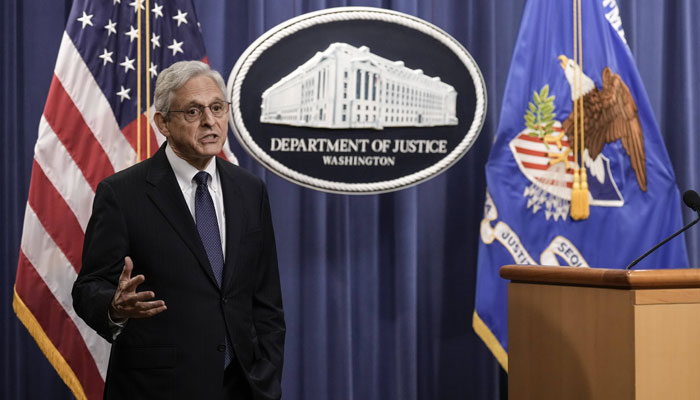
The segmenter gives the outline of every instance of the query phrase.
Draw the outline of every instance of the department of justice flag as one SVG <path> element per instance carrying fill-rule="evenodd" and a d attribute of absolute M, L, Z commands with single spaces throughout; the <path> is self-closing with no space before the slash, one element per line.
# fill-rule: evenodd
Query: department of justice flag
<path fill-rule="evenodd" d="M 49 92 L 39 126 L 23 228 L 13 302 L 15 312 L 63 380 L 78 399 L 102 399 L 110 346 L 78 317 L 72 308 L 71 289 L 80 269 L 84 232 L 91 212 L 95 189 L 102 179 L 153 154 L 165 138 L 151 130 L 146 137 L 146 113 L 146 88 L 152 93 L 158 73 L 178 60 L 207 60 L 200 30 L 191 0 L 121 0 L 98 1 L 76 0 L 73 4 L 62 39 Z M 137 102 L 139 77 L 142 85 L 140 113 Z M 222 157 L 235 160 L 226 143 Z M 139 40 L 141 44 L 141 57 L 137 57 Z M 149 65 L 145 56 L 148 47 Z M 141 15 L 140 30 L 137 15 Z"/>
<path fill-rule="evenodd" d="M 509 264 L 558 265 L 585 268 L 623 268 L 646 250 L 681 226 L 680 199 L 670 161 L 630 50 L 626 43 L 618 7 L 614 0 L 580 0 L 580 13 L 574 14 L 574 1 L 540 0 L 526 3 L 506 85 L 497 133 L 486 168 L 487 191 L 480 231 L 475 309 L 473 315 L 473 328 L 507 372 L 508 368 L 507 282 L 499 277 L 499 267 Z M 637 265 L 639 269 L 688 267 L 685 242 L 680 238 L 670 242 Z M 581 165 L 581 180 L 587 184 L 587 213 L 572 219 L 572 195 L 582 186 L 577 183 L 577 165 Z M 574 101 L 581 101 L 575 110 Z"/>

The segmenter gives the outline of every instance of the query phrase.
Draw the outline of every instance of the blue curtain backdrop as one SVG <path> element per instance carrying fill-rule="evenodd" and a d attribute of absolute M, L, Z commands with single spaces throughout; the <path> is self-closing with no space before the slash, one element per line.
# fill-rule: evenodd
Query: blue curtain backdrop
<path fill-rule="evenodd" d="M 425 183 L 395 193 L 366 196 L 326 194 L 296 186 L 263 169 L 236 144 L 231 145 L 243 166 L 267 180 L 276 231 L 288 331 L 283 382 L 284 399 L 504 399 L 506 376 L 470 328 L 474 297 L 477 240 L 485 190 L 484 167 L 495 132 L 505 81 L 525 0 L 397 0 L 393 1 L 269 0 L 195 0 L 211 64 L 227 77 L 240 53 L 257 37 L 280 22 L 304 13 L 335 6 L 372 6 L 396 10 L 423 18 L 450 33 L 468 49 L 482 70 L 488 90 L 488 114 L 480 138 L 466 156 L 445 173 Z M 0 23 L 3 41 L 0 72 L 3 88 L 0 94 L 2 186 L 0 193 L 0 231 L 2 248 L 0 272 L 0 396 L 9 399 L 69 399 L 70 394 L 13 313 L 11 303 L 22 226 L 38 124 L 46 97 L 60 40 L 71 2 L 51 0 L 4 0 L 0 5 Z M 700 36 L 695 20 L 700 20 L 700 3 L 690 0 L 618 0 L 629 45 L 635 56 L 669 152 L 681 192 L 689 188 L 700 189 L 700 143 L 696 131 L 700 123 L 697 95 L 700 91 L 700 51 L 696 44 Z M 700 233 L 697 229 L 686 235 L 692 265 L 700 266 Z"/>

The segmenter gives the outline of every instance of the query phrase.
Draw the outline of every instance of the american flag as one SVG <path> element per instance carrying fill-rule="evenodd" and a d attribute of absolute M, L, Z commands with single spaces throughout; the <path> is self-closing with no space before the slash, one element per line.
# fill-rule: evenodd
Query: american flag
<path fill-rule="evenodd" d="M 104 178 L 153 154 L 165 138 L 152 128 L 146 138 L 146 74 L 150 76 L 150 93 L 152 93 L 157 74 L 172 63 L 183 60 L 206 60 L 204 44 L 191 0 L 135 0 L 127 4 L 127 0 L 75 0 L 61 42 L 50 89 L 39 127 L 23 229 L 13 303 L 16 314 L 32 335 L 45 355 L 78 399 L 101 399 L 111 346 L 78 317 L 72 308 L 71 289 L 81 267 L 82 244 L 97 184 Z M 139 74 L 141 83 L 141 113 L 138 119 L 137 85 Z M 235 162 L 227 144 L 222 156 Z M 151 51 L 146 66 L 146 47 Z M 136 58 L 141 41 L 141 58 Z"/>

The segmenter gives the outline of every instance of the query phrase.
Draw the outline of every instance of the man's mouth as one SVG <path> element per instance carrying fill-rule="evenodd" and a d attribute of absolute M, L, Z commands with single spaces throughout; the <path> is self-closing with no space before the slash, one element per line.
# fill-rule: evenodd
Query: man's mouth
<path fill-rule="evenodd" d="M 219 137 L 217 134 L 215 134 L 211 133 L 213 134 L 208 134 L 201 137 L 200 140 L 201 142 L 208 143 L 212 143 L 218 141 Z"/>

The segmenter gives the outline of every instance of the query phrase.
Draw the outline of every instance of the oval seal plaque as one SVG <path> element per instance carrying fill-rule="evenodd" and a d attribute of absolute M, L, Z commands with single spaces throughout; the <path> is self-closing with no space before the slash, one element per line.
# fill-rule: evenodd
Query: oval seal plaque
<path fill-rule="evenodd" d="M 244 148 L 269 170 L 297 184 L 328 192 L 351 194 L 363 194 L 388 192 L 420 183 L 446 170 L 467 152 L 478 136 L 486 114 L 486 90 L 481 72 L 471 56 L 459 42 L 437 27 L 416 17 L 384 9 L 357 7 L 341 7 L 306 14 L 282 23 L 261 36 L 239 58 L 228 80 L 228 90 L 232 105 L 230 120 L 235 135 Z"/>

